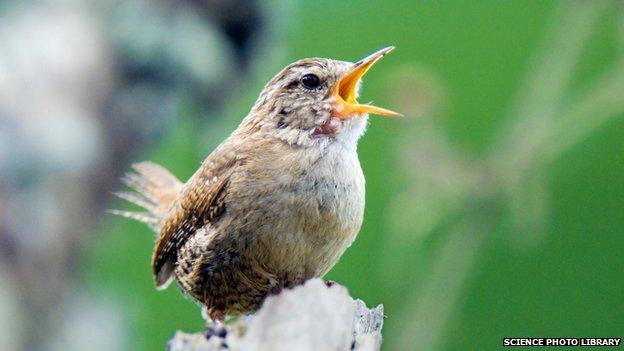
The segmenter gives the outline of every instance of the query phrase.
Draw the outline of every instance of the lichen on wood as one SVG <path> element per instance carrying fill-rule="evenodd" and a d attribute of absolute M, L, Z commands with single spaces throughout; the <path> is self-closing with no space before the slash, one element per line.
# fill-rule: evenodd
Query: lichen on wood
<path fill-rule="evenodd" d="M 277 295 L 268 297 L 260 310 L 253 315 L 240 318 L 235 322 L 219 327 L 209 322 L 206 332 L 190 334 L 178 331 L 168 345 L 169 351 L 208 351 L 289 350 L 343 350 L 374 351 L 379 350 L 381 343 L 381 332 L 384 317 L 382 305 L 369 309 L 363 301 L 351 298 L 346 288 L 337 284 L 328 287 L 321 279 L 313 279 L 300 286 L 283 291 Z"/>

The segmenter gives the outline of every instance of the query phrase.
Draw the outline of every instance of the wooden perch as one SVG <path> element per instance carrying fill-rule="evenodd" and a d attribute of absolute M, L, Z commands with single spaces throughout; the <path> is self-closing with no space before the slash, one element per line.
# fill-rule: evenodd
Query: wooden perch
<path fill-rule="evenodd" d="M 210 323 L 206 333 L 189 334 L 178 331 L 168 345 L 169 351 L 210 351 L 233 350 L 237 351 L 264 350 L 296 350 L 341 350 L 378 351 L 381 344 L 381 330 L 383 323 L 383 305 L 368 310 L 363 301 L 351 299 L 346 288 L 336 284 L 329 287 L 320 279 L 313 279 L 300 286 L 267 298 L 262 308 L 255 315 L 242 318 L 231 324 L 226 324 L 225 328 L 219 328 Z"/>

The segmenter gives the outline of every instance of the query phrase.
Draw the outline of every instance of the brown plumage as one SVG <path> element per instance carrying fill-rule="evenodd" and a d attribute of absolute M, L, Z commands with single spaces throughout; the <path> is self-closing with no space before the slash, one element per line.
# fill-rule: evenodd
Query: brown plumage
<path fill-rule="evenodd" d="M 399 115 L 383 108 L 357 103 L 356 97 L 360 79 L 372 64 L 393 48 L 386 48 L 356 63 L 316 58 L 297 61 L 280 72 L 266 85 L 254 106 L 235 131 L 205 159 L 198 171 L 184 184 L 160 166 L 147 162 L 134 165 L 136 173 L 127 176 L 126 183 L 138 193 L 119 193 L 121 197 L 147 209 L 146 213 L 113 211 L 117 214 L 146 222 L 158 231 L 158 237 L 151 260 L 157 288 L 165 288 L 174 277 L 184 292 L 205 306 L 211 319 L 223 320 L 227 314 L 252 312 L 258 308 L 267 295 L 301 283 L 310 278 L 321 277 L 331 268 L 354 239 L 361 226 L 364 206 L 364 179 L 356 153 L 357 141 L 364 132 L 368 114 Z"/>

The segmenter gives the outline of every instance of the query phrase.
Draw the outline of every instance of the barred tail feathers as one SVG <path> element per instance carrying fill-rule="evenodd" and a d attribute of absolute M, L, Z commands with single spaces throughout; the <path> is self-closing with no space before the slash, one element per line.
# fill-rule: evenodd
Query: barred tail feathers
<path fill-rule="evenodd" d="M 137 173 L 128 173 L 122 179 L 126 186 L 128 186 L 132 191 L 114 192 L 115 195 L 127 201 L 144 208 L 146 212 L 140 212 L 117 210 L 109 210 L 110 213 L 143 222 L 147 223 L 154 230 L 158 231 L 161 220 L 181 190 L 183 183 L 179 180 L 167 170 L 161 166 L 151 162 L 146 161 L 138 163 L 132 165 L 133 170 Z"/>

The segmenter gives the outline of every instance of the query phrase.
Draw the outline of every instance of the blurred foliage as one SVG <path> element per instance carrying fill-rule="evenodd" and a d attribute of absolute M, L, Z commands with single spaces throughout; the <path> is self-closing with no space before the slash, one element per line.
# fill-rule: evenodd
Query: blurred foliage
<path fill-rule="evenodd" d="M 359 144 L 360 155 L 367 181 L 367 204 L 364 225 L 356 242 L 327 277 L 347 286 L 353 296 L 364 299 L 369 305 L 384 303 L 388 317 L 384 329 L 386 350 L 422 349 L 475 350 L 497 348 L 507 336 L 623 336 L 624 196 L 624 105 L 624 63 L 622 55 L 622 8 L 620 2 L 584 1 L 490 1 L 300 2 L 286 11 L 277 11 L 286 29 L 279 37 L 282 48 L 269 60 L 259 60 L 239 95 L 233 94 L 220 119 L 198 133 L 197 110 L 183 104 L 173 111 L 181 123 L 142 158 L 162 163 L 182 178 L 188 177 L 208 153 L 242 118 L 265 82 L 284 65 L 301 57 L 319 56 L 355 60 L 380 47 L 393 44 L 398 48 L 367 76 L 362 98 L 406 113 L 402 120 L 372 118 L 368 133 Z M 95 293 L 118 298 L 126 310 L 127 349 L 138 350 L 162 349 L 175 330 L 195 331 L 203 328 L 199 310 L 173 287 L 164 292 L 154 291 L 149 265 L 153 237 L 145 226 L 115 218 L 104 218 L 100 237 L 93 241 L 83 279 Z"/>

